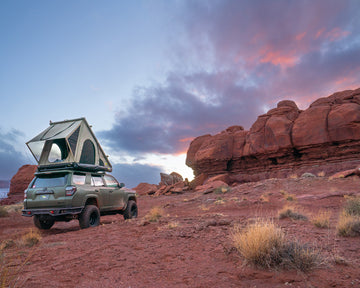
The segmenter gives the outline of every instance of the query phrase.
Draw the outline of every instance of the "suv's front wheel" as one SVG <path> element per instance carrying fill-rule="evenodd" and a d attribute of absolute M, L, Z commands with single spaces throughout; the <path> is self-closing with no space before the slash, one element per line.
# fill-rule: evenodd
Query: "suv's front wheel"
<path fill-rule="evenodd" d="M 55 223 L 54 219 L 50 218 L 52 216 L 45 217 L 47 216 L 34 215 L 34 224 L 37 228 L 41 229 L 46 230 L 50 229 L 54 224 Z"/>
<path fill-rule="evenodd" d="M 98 207 L 94 205 L 86 205 L 79 217 L 79 222 L 80 228 L 85 229 L 83 228 L 95 227 L 99 225 L 100 223 L 100 213 Z"/>
<path fill-rule="evenodd" d="M 125 220 L 135 218 L 137 218 L 138 214 L 138 211 L 136 202 L 132 200 L 129 200 L 126 208 L 123 213 L 123 216 Z"/>

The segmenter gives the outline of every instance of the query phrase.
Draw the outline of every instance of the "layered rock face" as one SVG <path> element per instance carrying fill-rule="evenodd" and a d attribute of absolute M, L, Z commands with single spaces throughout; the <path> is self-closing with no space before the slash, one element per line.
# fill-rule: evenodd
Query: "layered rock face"
<path fill-rule="evenodd" d="M 240 126 L 233 126 L 214 136 L 206 135 L 198 137 L 192 141 L 187 153 L 186 164 L 194 170 L 195 177 L 204 174 L 210 177 L 221 174 L 227 174 L 231 182 L 240 182 L 255 181 L 275 177 L 281 178 L 291 175 L 299 175 L 305 172 L 320 173 L 327 175 L 343 170 L 355 168 L 360 165 L 360 88 L 336 93 L 328 97 L 319 99 L 312 103 L 309 108 L 303 111 L 299 110 L 295 102 L 287 100 L 279 102 L 276 108 L 269 111 L 264 115 L 259 116 L 248 132 Z"/>
<path fill-rule="evenodd" d="M 1 202 L 2 205 L 7 205 L 16 203 L 20 202 L 24 200 L 24 191 L 28 186 L 33 178 L 34 178 L 34 174 L 37 170 L 37 166 L 35 165 L 23 165 L 18 171 L 12 178 L 10 182 L 10 189 L 8 194 L 8 198 L 3 199 Z"/>

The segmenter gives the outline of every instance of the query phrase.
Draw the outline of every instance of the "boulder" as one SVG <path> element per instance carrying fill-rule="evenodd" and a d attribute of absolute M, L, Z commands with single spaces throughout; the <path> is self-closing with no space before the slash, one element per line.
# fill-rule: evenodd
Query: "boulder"
<path fill-rule="evenodd" d="M 140 183 L 139 185 L 134 188 L 133 188 L 136 192 L 137 194 L 142 195 L 151 195 L 155 193 L 158 189 L 159 188 L 158 186 L 154 184 L 144 183 Z"/>
<path fill-rule="evenodd" d="M 175 172 L 173 172 L 169 174 L 164 173 L 160 173 L 161 182 L 159 184 L 161 187 L 162 185 L 169 186 L 175 184 L 175 183 L 183 181 L 183 177 L 179 174 Z"/>

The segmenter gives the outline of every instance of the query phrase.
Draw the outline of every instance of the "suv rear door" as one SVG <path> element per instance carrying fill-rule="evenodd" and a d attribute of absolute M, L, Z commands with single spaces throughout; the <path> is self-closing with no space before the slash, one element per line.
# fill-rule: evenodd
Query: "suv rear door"
<path fill-rule="evenodd" d="M 65 194 L 65 190 L 68 183 L 70 177 L 68 172 L 64 172 L 60 173 L 56 173 L 40 174 L 36 176 L 32 182 L 27 190 L 26 197 L 26 209 L 39 208 L 47 208 L 66 207 L 68 199 L 66 199 Z"/>

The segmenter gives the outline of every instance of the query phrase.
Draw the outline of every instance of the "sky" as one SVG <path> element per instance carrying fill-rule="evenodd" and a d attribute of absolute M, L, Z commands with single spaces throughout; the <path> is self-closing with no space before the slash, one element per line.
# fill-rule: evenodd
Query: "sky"
<path fill-rule="evenodd" d="M 285 99 L 294 100 L 301 109 L 305 109 L 317 98 L 328 96 L 336 91 L 360 88 L 360 1 L 354 0 L 217 0 L 146 0 L 103 1 L 79 0 L 75 1 L 3 0 L 0 6 L 0 180 L 9 180 L 23 164 L 36 164 L 25 143 L 49 126 L 49 122 L 82 117 L 86 118 L 113 166 L 113 174 L 128 187 L 135 187 L 138 183 L 145 182 L 156 184 L 160 182 L 160 172 L 169 173 L 175 171 L 192 180 L 192 170 L 185 165 L 186 153 L 191 141 L 198 136 L 218 133 L 233 125 L 241 125 L 248 131 L 258 116 L 275 107 L 278 102 Z"/>

